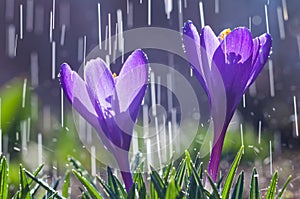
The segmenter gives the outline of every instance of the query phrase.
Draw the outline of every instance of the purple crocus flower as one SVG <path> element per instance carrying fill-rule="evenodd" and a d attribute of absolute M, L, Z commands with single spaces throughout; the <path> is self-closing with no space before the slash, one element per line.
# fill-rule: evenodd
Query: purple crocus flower
<path fill-rule="evenodd" d="M 124 64 L 118 76 L 110 71 L 103 60 L 99 58 L 91 60 L 87 63 L 84 69 L 84 80 L 65 63 L 61 65 L 60 78 L 61 85 L 68 99 L 81 116 L 87 120 L 96 130 L 104 145 L 114 156 L 119 166 L 121 173 L 127 192 L 129 191 L 132 185 L 132 176 L 130 172 L 130 166 L 128 156 L 134 125 L 138 115 L 141 103 L 145 94 L 148 82 L 148 63 L 146 55 L 140 50 L 135 50 L 128 58 Z"/>
<path fill-rule="evenodd" d="M 208 97 L 213 121 L 214 134 L 212 150 L 208 168 L 208 172 L 215 182 L 217 178 L 218 170 L 224 140 L 227 128 L 238 105 L 243 95 L 259 74 L 268 58 L 271 47 L 271 35 L 265 34 L 253 39 L 249 30 L 244 27 L 239 27 L 231 31 L 228 29 L 224 31 L 217 37 L 209 26 L 204 27 L 199 35 L 196 28 L 191 21 L 187 21 L 184 26 L 183 31 L 183 42 L 187 57 L 194 71 L 195 75 L 204 89 Z"/>

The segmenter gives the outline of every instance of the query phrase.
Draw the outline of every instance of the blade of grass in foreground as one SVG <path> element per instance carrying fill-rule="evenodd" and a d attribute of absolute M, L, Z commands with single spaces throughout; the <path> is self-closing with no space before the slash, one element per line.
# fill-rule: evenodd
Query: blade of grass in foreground
<path fill-rule="evenodd" d="M 253 168 L 251 180 L 250 189 L 250 199 L 260 199 L 260 196 L 258 182 L 258 174 L 256 168 Z"/>
<path fill-rule="evenodd" d="M 238 178 L 238 179 L 236 184 L 231 198 L 234 199 L 238 199 L 243 198 L 244 182 L 244 172 L 242 171 Z"/>
<path fill-rule="evenodd" d="M 0 198 L 7 198 L 8 194 L 8 182 L 7 184 L 8 176 L 8 171 L 9 173 L 7 162 L 5 157 L 1 156 L 0 161 Z"/>
<path fill-rule="evenodd" d="M 235 158 L 233 163 L 232 164 L 226 179 L 224 185 L 222 193 L 222 197 L 223 199 L 227 199 L 229 198 L 230 190 L 234 178 L 239 164 L 241 159 L 244 148 L 244 146 L 241 146 L 241 147 Z"/>
<path fill-rule="evenodd" d="M 277 199 L 280 199 L 283 195 L 284 192 L 291 180 L 292 176 L 290 174 L 287 179 L 282 188 L 281 188 L 277 197 Z"/>
<path fill-rule="evenodd" d="M 103 198 L 100 194 L 90 182 L 78 172 L 77 171 L 73 169 L 72 171 L 73 173 L 80 182 L 85 186 L 89 193 L 92 197 L 92 198 L 97 199 L 103 199 Z"/>
<path fill-rule="evenodd" d="M 278 177 L 278 173 L 276 170 L 275 173 L 273 175 L 272 179 L 270 183 L 270 187 L 269 185 L 268 190 L 266 197 L 266 199 L 273 199 L 275 198 L 277 183 Z"/>

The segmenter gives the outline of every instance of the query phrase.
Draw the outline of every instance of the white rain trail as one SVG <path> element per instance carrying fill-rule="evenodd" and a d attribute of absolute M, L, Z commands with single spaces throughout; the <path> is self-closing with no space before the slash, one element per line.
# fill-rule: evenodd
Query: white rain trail
<path fill-rule="evenodd" d="M 117 37 L 118 31 L 118 23 L 116 23 L 115 30 L 115 39 L 113 45 L 113 55 L 112 59 L 114 64 L 116 63 L 116 56 L 118 48 L 118 35 Z"/>
<path fill-rule="evenodd" d="M 105 28 L 105 45 L 104 49 L 107 50 L 108 44 L 108 25 L 106 25 Z"/>
<path fill-rule="evenodd" d="M 63 46 L 65 42 L 66 27 L 66 25 L 64 24 L 62 24 L 61 32 L 60 45 Z"/>
<path fill-rule="evenodd" d="M 300 56 L 300 34 L 298 34 L 296 38 L 297 38 L 297 42 L 298 48 L 299 58 Z"/>
<path fill-rule="evenodd" d="M 275 89 L 274 80 L 274 76 L 273 63 L 271 59 L 270 58 L 268 62 L 269 68 L 269 73 L 270 89 L 270 93 L 271 97 L 274 97 L 275 95 Z"/>
<path fill-rule="evenodd" d="M 135 157 L 138 152 L 138 136 L 136 131 L 133 131 L 132 142 L 132 149 L 133 157 Z"/>
<path fill-rule="evenodd" d="M 219 1 L 221 0 L 215 0 L 215 13 L 218 14 L 219 12 Z"/>
<path fill-rule="evenodd" d="M 39 83 L 38 74 L 38 54 L 36 52 L 32 52 L 30 56 L 31 76 L 31 86 L 33 87 L 37 87 Z"/>
<path fill-rule="evenodd" d="M 203 3 L 201 0 L 199 3 L 200 21 L 201 19 L 201 30 L 205 25 L 204 12 Z"/>
<path fill-rule="evenodd" d="M 159 118 L 155 117 L 155 121 L 156 137 L 157 150 L 159 165 L 162 165 L 161 151 L 160 140 L 160 131 L 159 133 L 160 129 L 159 131 L 158 119 Z"/>
<path fill-rule="evenodd" d="M 15 35 L 14 46 L 14 56 L 18 55 L 17 54 L 17 50 L 18 40 L 18 34 Z"/>
<path fill-rule="evenodd" d="M 133 4 L 131 1 L 129 4 L 129 14 L 127 16 L 127 27 L 129 28 L 133 27 Z"/>
<path fill-rule="evenodd" d="M 52 26 L 53 22 L 53 14 L 51 10 L 50 13 L 50 17 L 49 32 L 49 39 L 51 43 L 53 39 L 53 27 L 52 29 L 53 25 Z"/>
<path fill-rule="evenodd" d="M 252 17 L 250 16 L 248 20 L 248 24 L 250 32 L 252 31 Z"/>
<path fill-rule="evenodd" d="M 167 14 L 167 19 L 170 19 L 170 14 L 173 8 L 173 1 L 171 0 L 164 0 L 165 10 L 166 16 Z M 178 0 L 178 2 L 181 2 L 181 0 Z"/>
<path fill-rule="evenodd" d="M 22 41 L 23 37 L 23 6 L 24 5 L 20 4 L 20 38 Z"/>
<path fill-rule="evenodd" d="M 123 29 L 123 25 L 122 10 L 118 9 L 120 10 L 117 10 L 117 21 L 118 29 L 117 27 L 118 33 L 118 48 L 120 52 L 122 52 L 123 55 L 124 53 L 124 44 Z"/>
<path fill-rule="evenodd" d="M 55 65 L 56 59 L 56 44 L 54 40 L 52 43 L 52 79 L 54 80 L 55 79 L 56 71 Z"/>
<path fill-rule="evenodd" d="M 63 129 L 64 125 L 64 95 L 62 87 L 60 90 L 61 90 L 61 126 Z"/>
<path fill-rule="evenodd" d="M 87 46 L 86 48 L 87 44 L 87 39 L 86 35 L 84 35 L 83 40 L 83 66 L 85 66 L 86 62 L 86 50 Z"/>
<path fill-rule="evenodd" d="M 21 126 L 21 136 L 22 150 L 22 154 L 26 154 L 27 150 L 27 143 L 26 136 L 27 138 L 26 133 L 27 135 L 26 130 L 27 132 L 26 125 L 27 125 L 26 120 L 22 120 L 20 124 Z"/>
<path fill-rule="evenodd" d="M 40 133 L 38 133 L 38 165 L 41 165 L 43 163 L 42 156 L 43 158 L 42 147 L 42 134 Z"/>
<path fill-rule="evenodd" d="M 282 9 L 279 5 L 277 8 L 277 16 L 279 28 L 280 37 L 283 41 L 285 38 L 285 33 L 284 22 L 283 18 Z"/>
<path fill-rule="evenodd" d="M 27 83 L 27 78 L 25 78 L 23 84 L 22 100 L 22 108 L 25 108 L 26 99 L 26 95 Z"/>
<path fill-rule="evenodd" d="M 127 0 L 126 2 L 126 6 L 127 16 L 129 13 L 129 0 Z"/>
<path fill-rule="evenodd" d="M 148 26 L 151 26 L 151 0 L 148 0 Z"/>
<path fill-rule="evenodd" d="M 15 46 L 15 42 L 16 30 L 15 26 L 11 24 L 11 25 L 8 26 L 7 33 L 7 37 L 5 38 L 9 38 L 7 40 L 7 52 L 9 57 L 11 58 L 15 56 L 16 55 Z"/>
<path fill-rule="evenodd" d="M 155 116 L 156 116 L 156 99 L 155 84 L 155 77 L 154 72 L 151 72 L 150 75 L 151 91 L 151 98 L 152 108 L 151 106 L 152 110 L 152 115 Z"/>
<path fill-rule="evenodd" d="M 243 106 L 243 108 L 246 108 L 246 94 L 243 94 L 242 100 Z"/>
<path fill-rule="evenodd" d="M 187 0 L 184 0 L 184 8 L 187 8 L 188 5 Z"/>
<path fill-rule="evenodd" d="M 171 110 L 173 106 L 172 91 L 172 77 L 171 73 L 168 73 L 167 76 L 167 89 L 168 87 L 167 93 L 168 111 L 172 111 Z"/>
<path fill-rule="evenodd" d="M 244 137 L 243 126 L 241 122 L 240 127 L 241 141 L 242 146 L 244 146 Z M 244 148 L 243 150 L 243 155 L 244 153 Z"/>
<path fill-rule="evenodd" d="M 26 31 L 31 32 L 33 31 L 33 20 L 34 14 L 33 16 L 34 10 L 34 1 L 32 0 L 27 0 L 26 13 Z"/>
<path fill-rule="evenodd" d="M 83 59 L 83 44 L 84 46 L 83 42 L 83 38 L 81 37 L 79 38 L 78 39 L 78 62 L 81 62 Z"/>
<path fill-rule="evenodd" d="M 108 13 L 108 45 L 109 55 L 113 54 L 112 53 L 112 42 L 111 39 L 112 41 L 111 36 L 111 13 Z"/>
<path fill-rule="evenodd" d="M 286 0 L 282 0 L 283 14 L 285 22 L 286 21 L 288 20 L 288 13 Z"/>
<path fill-rule="evenodd" d="M 99 2 L 98 4 L 98 41 L 99 49 L 102 49 L 102 34 L 101 30 L 102 32 L 101 25 L 101 6 Z"/>
<path fill-rule="evenodd" d="M 260 120 L 258 124 L 258 144 L 261 144 L 261 137 L 262 125 L 262 121 Z"/>
<path fill-rule="evenodd" d="M 91 146 L 91 174 L 92 176 L 96 176 L 96 151 L 95 146 Z"/>
<path fill-rule="evenodd" d="M 52 10 L 53 16 L 52 27 L 53 31 L 55 27 L 55 4 L 56 4 L 55 0 L 53 0 L 52 3 Z"/>
<path fill-rule="evenodd" d="M 173 144 L 172 141 L 173 143 L 172 130 L 172 125 L 171 121 L 168 121 L 168 130 L 169 144 L 169 156 L 172 157 L 173 153 Z"/>
<path fill-rule="evenodd" d="M 161 77 L 159 76 L 157 76 L 157 104 L 161 104 Z"/>
<path fill-rule="evenodd" d="M 27 134 L 26 135 L 27 137 L 26 138 L 28 143 L 30 140 L 30 134 L 31 130 L 30 132 L 31 122 L 31 118 L 29 118 L 31 117 L 27 118 Z"/>
<path fill-rule="evenodd" d="M 43 127 L 45 131 L 49 131 L 51 128 L 51 110 L 49 106 L 44 106 L 43 109 Z"/>
<path fill-rule="evenodd" d="M 183 19 L 182 4 L 182 0 L 178 0 L 178 14 L 179 28 L 179 32 L 182 32 L 183 23 Z"/>
<path fill-rule="evenodd" d="M 168 158 L 167 153 L 167 145 L 168 141 L 167 143 L 166 127 L 165 124 L 166 126 L 166 120 L 165 115 L 163 115 L 163 119 L 162 128 L 163 128 L 162 132 L 163 136 L 162 134 L 163 140 L 163 153 L 164 151 L 163 156 L 163 161 L 166 162 L 167 162 Z"/>
<path fill-rule="evenodd" d="M 272 142 L 270 139 L 269 144 L 269 148 L 270 158 L 269 156 L 270 160 L 270 175 L 274 174 L 273 173 L 273 165 L 272 150 Z"/>
<path fill-rule="evenodd" d="M 178 138 L 176 138 L 177 134 L 177 127 L 176 118 L 177 120 L 176 116 L 177 112 L 176 108 L 172 108 L 171 111 L 171 115 L 172 129 L 173 129 L 171 133 L 173 134 L 172 136 L 172 138 L 173 136 L 176 141 L 175 145 L 178 146 L 179 146 L 180 143 L 177 143 L 181 140 Z"/>
<path fill-rule="evenodd" d="M 269 24 L 268 11 L 268 7 L 269 6 L 265 5 L 264 10 L 265 10 L 265 14 L 266 26 L 266 30 L 269 35 L 270 33 L 269 28 Z"/>
<path fill-rule="evenodd" d="M 299 134 L 298 127 L 298 122 L 297 107 L 297 101 L 296 96 L 293 97 L 294 111 L 294 115 L 295 129 L 296 135 L 298 138 Z"/>

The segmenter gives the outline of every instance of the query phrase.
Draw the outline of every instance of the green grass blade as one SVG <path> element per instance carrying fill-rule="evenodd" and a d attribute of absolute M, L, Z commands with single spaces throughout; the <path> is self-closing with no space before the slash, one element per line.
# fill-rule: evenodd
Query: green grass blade
<path fill-rule="evenodd" d="M 196 193 L 199 192 L 199 194 L 198 196 L 201 198 L 205 198 L 204 194 L 205 192 L 202 182 L 202 175 L 203 163 L 201 163 L 199 167 L 199 171 L 197 172 L 196 168 L 192 165 L 192 174 L 188 188 L 190 198 L 191 198 L 198 194 Z M 195 181 L 196 186 L 191 183 L 194 181 Z"/>
<path fill-rule="evenodd" d="M 44 167 L 44 163 L 40 165 L 33 173 L 34 176 L 36 177 L 40 172 L 43 168 Z M 34 180 L 30 178 L 29 180 L 28 178 L 28 184 L 31 185 L 32 181 Z"/>
<path fill-rule="evenodd" d="M 92 198 L 97 199 L 101 199 L 103 198 L 93 185 L 84 177 L 78 172 L 77 171 L 73 169 L 72 171 L 73 173 L 76 177 L 85 187 L 91 196 Z"/>
<path fill-rule="evenodd" d="M 165 185 L 157 172 L 152 168 L 152 171 L 150 175 L 151 179 L 151 180 L 153 183 L 154 187 L 156 190 L 158 194 L 159 198 L 165 198 L 165 195 L 166 189 Z"/>
<path fill-rule="evenodd" d="M 19 173 L 20 177 L 20 188 L 19 197 L 23 199 L 31 199 L 30 190 L 27 179 L 25 174 L 24 169 L 21 164 L 20 167 Z"/>
<path fill-rule="evenodd" d="M 239 199 L 243 198 L 244 184 L 244 172 L 242 171 L 238 178 L 237 182 L 234 189 L 231 199 Z"/>
<path fill-rule="evenodd" d="M 232 164 L 228 174 L 225 181 L 222 193 L 222 199 L 228 199 L 229 197 L 230 191 L 232 184 L 233 181 L 239 164 L 241 159 L 244 147 L 245 146 L 242 146 L 236 156 L 233 163 Z"/>
<path fill-rule="evenodd" d="M 98 181 L 101 185 L 103 188 L 107 193 L 110 197 L 110 198 L 114 199 L 118 199 L 117 195 L 115 194 L 113 189 L 111 189 L 111 188 L 103 179 L 98 176 L 96 176 L 96 177 Z"/>
<path fill-rule="evenodd" d="M 182 198 L 183 196 L 183 195 L 178 186 L 176 182 L 175 181 L 174 177 L 173 176 L 168 184 L 167 190 L 166 191 L 166 195 L 165 199 L 173 199 Z"/>
<path fill-rule="evenodd" d="M 7 198 L 8 194 L 8 181 L 7 183 L 8 179 L 9 169 L 7 163 L 6 158 L 1 156 L 0 167 L 0 198 Z"/>
<path fill-rule="evenodd" d="M 182 160 L 178 168 L 175 176 L 175 180 L 180 187 L 183 187 L 185 178 L 186 176 L 186 170 L 187 172 L 186 165 L 187 167 L 186 163 L 186 159 L 185 159 L 183 160 Z"/>
<path fill-rule="evenodd" d="M 218 190 L 216 185 L 213 181 L 212 179 L 206 171 L 206 174 L 208 181 L 209 182 L 211 186 L 213 191 L 212 194 L 209 194 L 209 197 L 213 199 L 221 199 L 221 197 Z"/>
<path fill-rule="evenodd" d="M 276 170 L 275 173 L 273 175 L 272 179 L 268 188 L 268 191 L 266 195 L 266 199 L 274 199 L 275 197 L 277 184 L 278 178 L 278 173 Z"/>
<path fill-rule="evenodd" d="M 289 175 L 283 186 L 280 190 L 278 194 L 277 199 L 279 199 L 283 196 L 284 192 L 286 189 L 292 178 L 292 177 L 293 176 Z"/>
<path fill-rule="evenodd" d="M 69 197 L 70 183 L 70 170 L 67 170 L 65 174 L 64 181 L 62 189 L 62 196 L 67 198 Z"/>
<path fill-rule="evenodd" d="M 139 197 L 139 199 L 146 199 L 147 197 L 147 193 L 146 188 L 142 174 L 139 172 L 140 173 L 135 173 L 133 179 L 136 184 Z"/>
<path fill-rule="evenodd" d="M 163 174 L 163 179 L 165 183 L 166 184 L 167 184 L 169 177 L 170 172 L 173 165 L 173 161 L 170 161 L 170 162 L 166 168 Z"/>
<path fill-rule="evenodd" d="M 49 192 L 53 194 L 58 192 L 56 191 L 46 183 L 43 181 L 37 178 L 31 173 L 28 171 L 24 169 L 24 171 L 28 177 L 29 176 L 32 179 L 42 187 Z M 65 198 L 61 196 L 58 194 L 57 193 L 56 198 L 61 199 L 65 199 Z"/>
<path fill-rule="evenodd" d="M 149 183 L 150 183 L 150 199 L 158 199 L 158 197 L 159 199 L 158 194 L 154 186 L 154 184 L 151 180 Z"/>
<path fill-rule="evenodd" d="M 135 186 L 137 185 L 133 184 L 132 187 L 131 187 L 127 197 L 127 199 L 135 199 L 136 198 L 135 193 Z"/>
<path fill-rule="evenodd" d="M 186 169 L 188 177 L 190 177 L 190 176 L 192 172 L 192 167 L 191 169 L 192 165 L 192 161 L 189 153 L 186 149 L 185 153 L 186 161 L 185 160 L 186 164 Z"/>
<path fill-rule="evenodd" d="M 250 189 L 250 199 L 260 199 L 259 187 L 258 182 L 258 174 L 256 168 L 253 168 L 251 180 Z"/>
<path fill-rule="evenodd" d="M 114 176 L 110 167 L 107 167 L 108 180 L 108 184 L 109 186 L 116 195 L 117 197 L 121 199 L 123 198 L 125 199 L 127 195 L 124 189 L 124 188 L 117 178 Z"/>

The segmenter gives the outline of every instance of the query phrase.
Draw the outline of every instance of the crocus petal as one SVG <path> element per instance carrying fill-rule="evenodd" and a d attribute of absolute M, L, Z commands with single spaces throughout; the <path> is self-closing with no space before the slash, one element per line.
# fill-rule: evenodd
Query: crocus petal
<path fill-rule="evenodd" d="M 126 112 L 129 108 L 129 107 L 135 99 L 138 96 L 140 102 L 137 106 L 139 107 L 141 102 L 143 98 L 143 95 L 138 95 L 141 89 L 143 89 L 148 82 L 148 63 L 146 55 L 144 54 L 142 50 L 136 50 L 130 55 L 124 64 L 123 68 L 121 70 L 120 74 L 116 80 L 116 93 L 117 91 L 120 112 Z"/>
<path fill-rule="evenodd" d="M 215 34 L 209 26 L 204 26 L 206 27 L 203 27 L 200 37 L 201 46 L 204 50 L 206 54 L 207 59 L 207 63 L 211 68 L 210 64 L 212 60 L 214 53 L 220 44 L 219 40 L 218 39 Z"/>
<path fill-rule="evenodd" d="M 199 34 L 196 28 L 191 21 L 187 21 L 184 25 L 183 32 L 183 41 L 185 52 L 185 53 L 190 64 L 193 70 L 195 75 L 208 95 L 209 95 L 207 87 L 207 80 L 206 75 L 204 72 L 203 67 L 209 67 L 207 66 L 203 66 L 202 63 L 201 53 L 200 40 Z"/>
<path fill-rule="evenodd" d="M 65 63 L 61 65 L 60 76 L 60 82 L 65 94 L 66 94 L 68 99 L 73 106 L 94 128 L 99 129 L 99 125 L 97 119 L 97 114 L 94 108 L 94 106 L 91 100 L 90 99 L 87 89 L 86 84 L 83 80 L 76 72 L 72 71 L 72 70 L 68 64 Z"/>
<path fill-rule="evenodd" d="M 255 81 L 255 80 L 261 71 L 268 58 L 271 48 L 272 44 L 272 40 L 270 35 L 268 34 L 264 34 L 254 39 L 254 44 L 258 42 L 258 46 L 256 50 L 257 52 L 256 54 L 254 50 L 253 52 L 253 56 L 256 55 L 252 61 L 252 68 L 251 75 L 248 81 L 246 89 L 247 88 Z"/>
<path fill-rule="evenodd" d="M 87 62 L 84 72 L 84 77 L 87 84 L 89 93 L 93 99 L 97 99 L 103 109 L 111 108 L 111 100 L 115 93 L 114 90 L 114 81 L 112 75 L 110 71 L 103 60 L 99 58 L 95 59 L 94 59 Z"/>
<path fill-rule="evenodd" d="M 213 61 L 212 65 L 215 64 L 219 70 L 219 71 L 222 76 L 223 82 L 226 90 L 227 96 L 227 111 L 229 115 L 236 107 L 239 102 L 242 95 L 243 95 L 244 91 L 252 70 L 251 63 L 252 63 L 252 59 L 253 43 L 251 34 L 247 28 L 237 28 L 230 33 L 221 43 L 221 44 L 216 51 L 213 57 Z"/>

